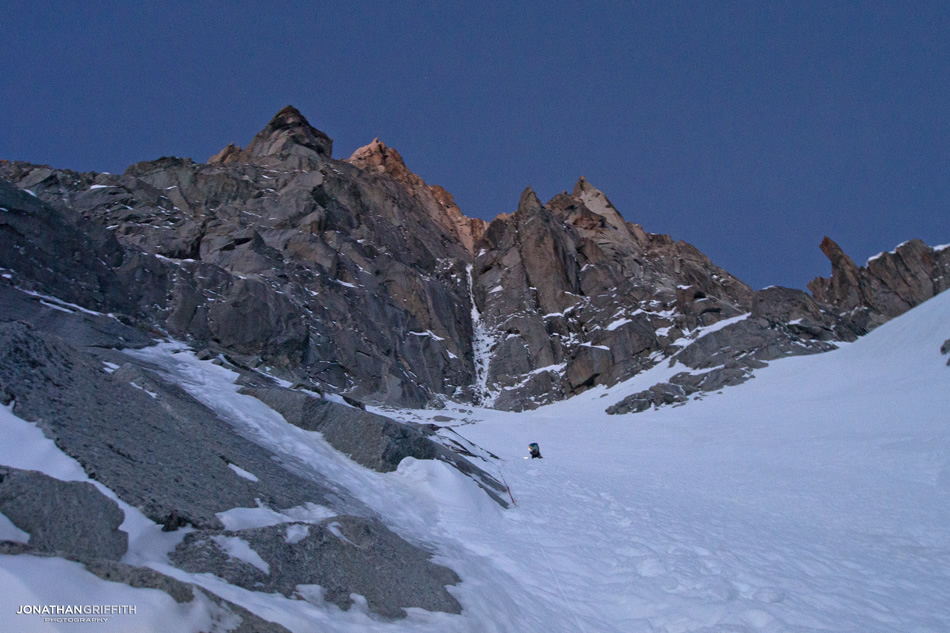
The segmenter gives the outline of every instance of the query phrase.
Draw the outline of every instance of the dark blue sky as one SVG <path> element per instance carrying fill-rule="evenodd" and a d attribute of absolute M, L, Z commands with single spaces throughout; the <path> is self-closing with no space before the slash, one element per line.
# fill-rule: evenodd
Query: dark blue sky
<path fill-rule="evenodd" d="M 334 156 L 343 157 L 377 137 L 400 151 L 412 171 L 452 192 L 464 213 L 487 219 L 515 209 L 520 192 L 530 184 L 544 200 L 572 187 L 581 174 L 606 193 L 628 220 L 694 244 L 718 263 L 755 287 L 773 284 L 800 287 L 831 269 L 817 245 L 827 233 L 858 262 L 916 236 L 933 245 L 950 242 L 950 2 L 569 2 L 519 3 L 387 2 L 0 2 L 0 156 L 72 169 L 120 172 L 131 163 L 170 154 L 204 160 L 231 141 L 244 146 L 283 105 L 292 104 L 335 141 Z"/>

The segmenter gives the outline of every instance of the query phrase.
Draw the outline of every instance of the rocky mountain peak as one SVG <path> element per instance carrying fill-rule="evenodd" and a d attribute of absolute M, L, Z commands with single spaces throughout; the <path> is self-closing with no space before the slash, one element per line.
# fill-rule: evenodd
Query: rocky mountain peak
<path fill-rule="evenodd" d="M 544 206 L 533 189 L 529 185 L 522 193 L 519 200 L 517 211 L 517 213 L 522 213 L 530 211 L 534 211 Z"/>
<path fill-rule="evenodd" d="M 487 224 L 484 220 L 466 217 L 456 204 L 452 195 L 439 185 L 429 185 L 420 177 L 408 168 L 399 152 L 376 138 L 372 142 L 355 150 L 346 162 L 368 173 L 384 175 L 406 188 L 410 194 L 420 200 L 431 218 L 455 235 L 468 252 L 473 252 L 474 244 L 483 234 Z"/>
<path fill-rule="evenodd" d="M 415 186 L 422 182 L 421 178 L 412 173 L 406 166 L 404 160 L 397 150 L 389 147 L 377 138 L 374 138 L 372 142 L 355 150 L 347 161 L 355 166 L 367 171 L 387 174 L 398 181 L 411 186 Z"/>
<path fill-rule="evenodd" d="M 330 158 L 332 153 L 332 141 L 326 134 L 310 125 L 306 118 L 293 106 L 288 105 L 279 111 L 262 131 L 256 135 L 243 151 L 232 143 L 208 160 L 210 164 L 243 163 L 258 163 L 270 165 L 281 165 L 298 169 L 309 169 Z"/>
<path fill-rule="evenodd" d="M 580 199 L 590 211 L 605 218 L 608 224 L 621 231 L 626 231 L 626 223 L 623 218 L 606 196 L 606 195 L 592 185 L 582 176 L 576 184 L 573 190 L 572 195 Z"/>
<path fill-rule="evenodd" d="M 742 381 L 769 359 L 830 349 L 833 340 L 851 340 L 950 286 L 950 246 L 933 248 L 913 239 L 859 266 L 829 237 L 820 247 L 831 260 L 832 278 L 812 281 L 813 298 L 798 290 L 773 288 L 756 292 L 712 262 L 695 247 L 625 221 L 606 196 L 585 179 L 543 204 L 531 187 L 524 189 L 514 213 L 500 215 L 490 224 L 464 216 L 450 193 L 412 173 L 398 152 L 376 138 L 345 161 L 331 159 L 331 142 L 292 107 L 281 110 L 245 149 L 230 144 L 207 164 L 168 157 L 131 166 L 124 174 L 80 174 L 24 163 L 0 161 L 0 177 L 31 193 L 0 186 L 0 227 L 0 273 L 0 291 L 7 282 L 103 312 L 130 315 L 147 331 L 162 330 L 212 354 L 223 353 L 249 367 L 269 367 L 289 381 L 383 404 L 422 406 L 450 399 L 506 409 L 529 408 L 575 395 L 594 386 L 614 384 L 663 363 L 682 365 L 683 371 L 614 408 L 617 413 L 684 401 L 689 395 Z"/>

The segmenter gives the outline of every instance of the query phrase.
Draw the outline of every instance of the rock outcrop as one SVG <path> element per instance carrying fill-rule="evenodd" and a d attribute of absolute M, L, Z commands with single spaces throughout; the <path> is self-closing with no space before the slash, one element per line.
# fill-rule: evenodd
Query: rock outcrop
<path fill-rule="evenodd" d="M 292 106 L 287 106 L 277 113 L 264 129 L 254 137 L 248 146 L 243 150 L 232 143 L 207 161 L 211 164 L 248 163 L 277 167 L 303 169 L 317 167 L 323 161 L 330 158 L 332 153 L 332 140 L 324 133 L 312 127 L 303 115 Z"/>
<path fill-rule="evenodd" d="M 346 161 L 366 172 L 382 174 L 406 187 L 410 194 L 421 202 L 423 208 L 428 214 L 430 219 L 452 234 L 469 253 L 473 253 L 474 245 L 484 232 L 488 224 L 484 220 L 466 217 L 457 206 L 452 195 L 442 187 L 427 185 L 422 179 L 407 168 L 401 156 L 395 149 L 389 147 L 375 138 L 372 143 L 356 150 Z"/>
<path fill-rule="evenodd" d="M 106 497 L 90 483 L 58 480 L 36 471 L 28 471 L 0 465 L 0 512 L 20 529 L 29 534 L 29 544 L 32 550 L 68 556 L 81 560 L 96 559 L 119 560 L 128 549 L 128 535 L 118 529 L 125 517 L 116 502 Z"/>
<path fill-rule="evenodd" d="M 242 393 L 256 397 L 278 412 L 290 423 L 306 430 L 319 432 L 333 446 L 361 465 L 379 472 L 394 472 L 404 458 L 439 460 L 449 463 L 459 471 L 471 477 L 491 497 L 502 507 L 509 505 L 502 496 L 507 489 L 492 476 L 473 465 L 454 451 L 445 447 L 431 430 L 410 422 L 401 422 L 354 407 L 315 398 L 307 393 L 274 386 L 242 388 Z"/>
<path fill-rule="evenodd" d="M 817 301 L 831 307 L 834 312 L 853 324 L 858 332 L 862 334 L 895 317 L 950 287 L 950 248 L 935 249 L 916 239 L 901 243 L 895 250 L 874 256 L 863 267 L 858 267 L 833 240 L 825 236 L 820 247 L 831 262 L 833 275 L 829 278 L 816 278 L 807 285 Z"/>
<path fill-rule="evenodd" d="M 450 569 L 431 563 L 427 553 L 411 546 L 378 521 L 351 517 L 335 517 L 316 524 L 291 524 L 235 531 L 189 533 L 171 556 L 172 561 L 184 570 L 196 573 L 211 573 L 233 584 L 250 590 L 333 603 L 346 610 L 353 605 L 352 593 L 364 596 L 370 610 L 389 618 L 404 618 L 409 607 L 460 614 L 461 606 L 444 587 L 461 581 Z M 243 544 L 253 554 L 243 559 L 228 555 L 233 543 Z"/>

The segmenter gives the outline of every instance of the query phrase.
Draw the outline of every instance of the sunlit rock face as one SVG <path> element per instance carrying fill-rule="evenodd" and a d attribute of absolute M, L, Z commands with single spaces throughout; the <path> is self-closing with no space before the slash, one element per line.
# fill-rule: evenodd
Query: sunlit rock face
<path fill-rule="evenodd" d="M 828 238 L 820 246 L 832 262 L 832 277 L 811 282 L 812 295 L 788 288 L 751 289 L 690 245 L 626 221 L 607 197 L 584 178 L 545 204 L 528 187 L 512 212 L 488 222 L 466 217 L 448 192 L 411 172 L 398 152 L 377 139 L 344 160 L 332 159 L 332 140 L 288 105 L 243 149 L 231 143 L 206 163 L 170 157 L 135 164 L 120 175 L 73 172 L 17 162 L 0 161 L 2 217 L 0 265 L 11 272 L 8 282 L 51 294 L 99 311 L 124 315 L 130 324 L 189 341 L 211 354 L 223 354 L 249 368 L 265 368 L 294 384 L 382 404 L 421 407 L 451 400 L 519 410 L 566 398 L 599 385 L 612 385 L 660 363 L 682 364 L 685 370 L 719 368 L 729 373 L 696 386 L 700 390 L 744 380 L 758 364 L 786 355 L 825 351 L 837 340 L 851 340 L 950 285 L 950 251 L 911 241 L 858 267 Z"/>

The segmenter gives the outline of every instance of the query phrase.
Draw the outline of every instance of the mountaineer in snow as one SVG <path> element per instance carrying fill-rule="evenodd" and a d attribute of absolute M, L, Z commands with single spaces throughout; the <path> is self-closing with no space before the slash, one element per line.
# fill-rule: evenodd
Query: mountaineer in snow
<path fill-rule="evenodd" d="M 539 445 L 536 443 L 529 443 L 529 449 L 531 458 L 542 458 L 542 455 L 540 453 Z"/>

